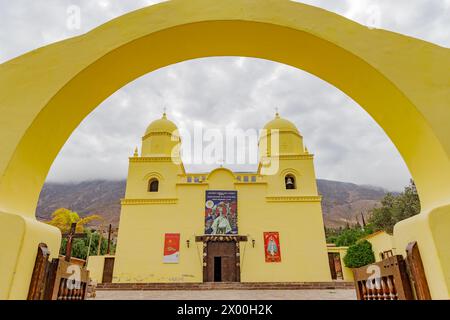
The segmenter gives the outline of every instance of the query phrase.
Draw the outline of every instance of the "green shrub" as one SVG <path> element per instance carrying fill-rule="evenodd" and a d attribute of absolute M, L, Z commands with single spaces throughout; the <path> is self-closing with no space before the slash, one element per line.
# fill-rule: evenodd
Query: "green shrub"
<path fill-rule="evenodd" d="M 87 255 L 89 243 L 89 239 L 92 234 L 92 238 L 90 248 L 90 255 L 97 255 L 99 251 L 98 252 L 98 248 L 99 242 L 100 244 L 100 255 L 106 255 L 108 242 L 103 236 L 100 242 L 100 239 L 100 235 L 97 231 L 92 233 L 89 229 L 88 231 L 85 231 L 86 236 L 83 238 L 74 239 L 72 246 L 72 257 L 76 258 L 85 259 L 87 258 Z M 66 247 L 67 239 L 63 238 L 61 244 L 60 254 L 65 255 L 66 251 Z M 115 252 L 115 246 L 111 240 L 110 252 L 113 253 Z"/>
<path fill-rule="evenodd" d="M 345 228 L 334 229 L 330 228 L 325 228 L 327 243 L 333 243 L 337 246 L 349 246 L 354 244 L 360 239 L 374 232 L 372 225 L 367 225 L 362 228 L 358 225 L 353 226 L 348 226 Z"/>
<path fill-rule="evenodd" d="M 372 229 L 368 226 L 362 230 L 359 226 L 357 227 L 344 229 L 335 239 L 334 243 L 338 246 L 350 246 L 354 244 L 360 239 L 372 233 Z"/>
<path fill-rule="evenodd" d="M 372 246 L 370 242 L 366 240 L 362 240 L 349 247 L 347 253 L 344 258 L 344 263 L 346 267 L 351 268 L 356 268 L 364 266 L 375 262 L 375 258 L 374 253 L 372 250 Z"/>

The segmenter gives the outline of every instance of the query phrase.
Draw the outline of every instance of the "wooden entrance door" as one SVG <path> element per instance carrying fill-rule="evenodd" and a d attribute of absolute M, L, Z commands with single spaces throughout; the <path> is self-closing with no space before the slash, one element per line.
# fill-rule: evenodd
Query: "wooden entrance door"
<path fill-rule="evenodd" d="M 237 251 L 237 242 L 232 241 L 228 242 L 213 242 L 211 241 L 207 243 L 206 267 L 204 277 L 204 282 L 235 282 L 239 281 Z"/>
<path fill-rule="evenodd" d="M 112 281 L 114 265 L 114 258 L 112 257 L 108 257 L 110 258 L 105 258 L 104 265 L 102 281 L 102 283 L 111 283 Z"/>
<path fill-rule="evenodd" d="M 343 279 L 342 267 L 340 259 L 340 254 L 338 253 L 332 253 L 328 252 L 329 265 L 332 279 L 335 280 L 343 280 Z"/>
<path fill-rule="evenodd" d="M 329 252 L 328 254 L 329 266 L 331 274 L 332 281 L 337 279 L 337 275 L 334 262 L 334 254 Z"/>
<path fill-rule="evenodd" d="M 409 276 L 415 290 L 416 300 L 431 300 L 431 296 L 428 285 L 422 261 L 417 242 L 415 241 L 409 243 L 406 248 L 407 256 L 407 264 L 409 271 Z"/>
<path fill-rule="evenodd" d="M 31 280 L 27 300 L 42 300 L 45 288 L 45 282 L 47 281 L 47 277 L 50 261 L 49 262 L 50 252 L 46 244 L 41 242 L 39 245 Z"/>

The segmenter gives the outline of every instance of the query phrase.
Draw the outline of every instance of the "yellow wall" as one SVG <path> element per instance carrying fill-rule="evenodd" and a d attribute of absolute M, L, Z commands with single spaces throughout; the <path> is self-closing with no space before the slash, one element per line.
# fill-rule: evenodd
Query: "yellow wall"
<path fill-rule="evenodd" d="M 449 228 L 450 202 L 450 113 L 449 76 L 450 50 L 420 40 L 381 30 L 372 30 L 327 11 L 291 1 L 253 0 L 175 0 L 135 11 L 105 24 L 84 35 L 38 49 L 0 65 L 0 211 L 4 215 L 17 215 L 33 219 L 39 194 L 52 162 L 72 132 L 93 109 L 114 92 L 139 76 L 168 65 L 195 58 L 214 56 L 241 56 L 256 57 L 285 63 L 312 73 L 340 89 L 362 106 L 381 126 L 399 150 L 415 181 L 421 198 L 422 216 L 409 219 L 395 228 L 394 235 L 397 249 L 402 251 L 407 241 L 416 240 L 419 244 L 433 298 L 450 298 L 450 261 L 447 255 L 449 242 L 443 229 Z M 0 274 L 0 284 L 29 279 L 33 261 L 28 258 L 25 269 L 19 271 L 18 264 Z M 0 261 L 13 257 L 34 255 L 38 244 L 34 242 L 30 247 L 10 249 L 4 241 L 0 251 Z M 7 222 L 1 229 L 18 228 L 19 237 L 33 231 L 28 225 L 21 229 L 14 219 L 2 218 Z M 6 296 L 25 296 L 27 289 L 26 280 L 20 288 L 7 285 L 10 291 Z M 43 229 L 41 239 L 48 243 L 54 243 L 53 231 Z"/>
<path fill-rule="evenodd" d="M 104 255 L 102 256 L 90 256 L 87 263 L 87 268 L 89 271 L 89 275 L 92 280 L 97 282 L 98 283 L 102 283 L 104 264 L 105 258 L 110 257 L 114 257 L 110 255 Z"/>
<path fill-rule="evenodd" d="M 241 242 L 241 282 L 331 281 L 328 261 L 320 201 L 317 191 L 313 163 L 313 156 L 309 154 L 294 155 L 298 160 L 280 158 L 278 174 L 269 176 L 259 175 L 255 173 L 234 173 L 222 167 L 208 173 L 194 175 L 207 178 L 203 183 L 187 183 L 188 174 L 184 173 L 181 165 L 176 165 L 167 159 L 147 157 L 131 157 L 125 198 L 122 203 L 113 282 L 202 282 L 202 258 L 203 250 L 202 243 L 195 243 L 195 236 L 204 234 L 205 190 L 236 190 L 238 195 L 238 230 L 240 235 L 248 235 L 249 242 Z M 282 263 L 265 263 L 263 233 L 268 231 L 279 231 Z M 180 260 L 178 264 L 163 264 L 164 233 L 181 233 Z M 285 190 L 284 179 L 286 172 L 296 174 L 297 190 Z M 160 191 L 156 193 L 147 192 L 148 179 L 157 175 L 160 180 Z M 238 175 L 256 176 L 256 181 L 243 182 L 236 179 Z M 187 249 L 186 240 L 190 241 L 191 247 Z M 254 238 L 256 247 L 251 246 Z"/>
<path fill-rule="evenodd" d="M 383 231 L 380 231 L 375 233 L 371 235 L 369 235 L 364 238 L 372 244 L 372 249 L 374 253 L 377 262 L 382 260 L 379 254 L 385 251 L 392 250 L 392 251 L 395 256 L 396 252 L 393 247 L 393 236 Z"/>
<path fill-rule="evenodd" d="M 38 222 L 33 218 L 24 217 L 0 212 L 0 245 L 1 249 L 0 272 L 0 300 L 5 299 L 26 299 L 37 253 L 39 243 L 46 243 L 50 251 L 51 256 L 50 259 L 58 257 L 61 238 L 61 233 L 57 228 Z M 20 274 L 22 277 L 15 277 L 14 274 Z"/>
<path fill-rule="evenodd" d="M 446 299 L 450 298 L 450 234 L 449 230 L 450 222 L 450 206 L 443 206 L 430 211 L 426 211 L 413 217 L 397 223 L 394 228 L 394 242 L 397 254 L 401 254 L 405 255 L 406 248 L 409 242 L 417 241 L 430 291 L 433 299 Z"/>

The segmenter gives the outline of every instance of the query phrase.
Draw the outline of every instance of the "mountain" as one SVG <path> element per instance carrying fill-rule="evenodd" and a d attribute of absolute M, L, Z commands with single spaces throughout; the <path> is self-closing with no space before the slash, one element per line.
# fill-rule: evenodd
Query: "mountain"
<path fill-rule="evenodd" d="M 64 207 L 77 212 L 82 216 L 93 214 L 99 214 L 104 218 L 100 223 L 106 225 L 110 223 L 117 227 L 119 221 L 120 211 L 120 199 L 124 197 L 126 180 L 115 181 L 94 180 L 77 183 L 46 183 L 41 192 L 36 212 L 37 218 L 41 220 L 49 220 L 53 211 L 59 208 Z M 319 192 L 323 197 L 322 204 L 325 226 L 330 227 L 337 227 L 344 226 L 348 223 L 353 224 L 361 220 L 361 212 L 367 219 L 367 212 L 375 206 L 379 206 L 380 200 L 388 192 L 384 189 L 372 186 L 366 186 L 343 182 L 319 179 L 317 183 Z"/>
<path fill-rule="evenodd" d="M 362 222 L 361 213 L 366 221 L 368 220 L 368 212 L 373 208 L 380 205 L 380 200 L 385 196 L 388 191 L 383 188 L 365 185 L 359 185 L 352 183 L 318 179 L 317 184 L 319 192 L 322 196 L 322 209 L 325 226 L 334 228 L 344 226 L 348 223 L 353 224 Z"/>
<path fill-rule="evenodd" d="M 125 180 L 116 181 L 96 180 L 77 183 L 45 183 L 40 195 L 36 212 L 36 217 L 40 220 L 50 220 L 51 214 L 57 209 L 62 207 L 67 208 L 78 213 L 82 216 L 94 214 L 100 214 L 104 219 L 100 222 L 106 225 L 110 223 L 117 227 L 120 215 L 120 199 L 124 197 L 126 182 Z"/>

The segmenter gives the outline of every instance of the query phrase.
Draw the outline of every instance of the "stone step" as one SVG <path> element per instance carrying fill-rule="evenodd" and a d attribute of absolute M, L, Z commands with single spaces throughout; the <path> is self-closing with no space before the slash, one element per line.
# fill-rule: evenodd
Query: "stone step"
<path fill-rule="evenodd" d="M 255 283 L 233 282 L 228 282 L 188 283 L 101 283 L 97 285 L 97 290 L 293 290 L 316 289 L 354 289 L 354 282 L 332 281 L 334 282 L 265 282 Z"/>

